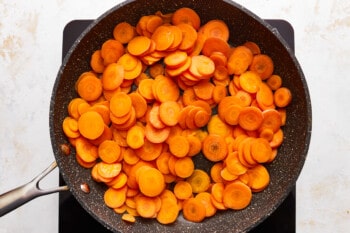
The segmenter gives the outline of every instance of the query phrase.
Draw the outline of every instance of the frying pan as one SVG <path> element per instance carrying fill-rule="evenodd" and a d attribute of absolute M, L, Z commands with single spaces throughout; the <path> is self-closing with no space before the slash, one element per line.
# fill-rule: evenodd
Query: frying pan
<path fill-rule="evenodd" d="M 311 103 L 306 81 L 300 65 L 290 48 L 284 40 L 274 28 L 254 14 L 240 5 L 227 0 L 179 0 L 175 1 L 163 0 L 130 0 L 122 3 L 109 10 L 91 24 L 75 42 L 65 58 L 56 78 L 51 98 L 49 119 L 51 140 L 56 162 L 31 182 L 11 192 L 1 195 L 0 200 L 0 209 L 3 214 L 37 196 L 57 191 L 66 190 L 67 186 L 49 190 L 41 190 L 38 186 L 39 181 L 58 164 L 60 172 L 70 191 L 83 208 L 104 226 L 113 232 L 244 232 L 253 228 L 270 215 L 283 201 L 293 188 L 305 162 L 310 141 L 312 120 Z M 284 142 L 279 149 L 277 158 L 272 163 L 267 165 L 271 178 L 270 184 L 264 191 L 254 194 L 251 204 L 243 210 L 218 212 L 215 216 L 207 219 L 200 223 L 194 223 L 187 221 L 180 215 L 177 221 L 170 225 L 161 225 L 154 220 L 146 219 L 138 219 L 133 225 L 122 221 L 121 217 L 104 205 L 103 194 L 106 189 L 104 185 L 94 182 L 91 178 L 90 170 L 83 168 L 76 163 L 74 148 L 67 157 L 60 146 L 69 143 L 62 130 L 62 122 L 67 113 L 68 102 L 77 95 L 73 87 L 80 74 L 90 69 L 89 64 L 89 59 L 93 51 L 97 50 L 105 40 L 112 38 L 112 32 L 115 25 L 119 22 L 126 21 L 135 25 L 142 15 L 154 14 L 157 10 L 166 13 L 172 12 L 181 7 L 189 7 L 198 12 L 203 23 L 213 19 L 220 19 L 225 21 L 230 29 L 230 44 L 237 45 L 241 44 L 248 40 L 256 42 L 261 48 L 262 52 L 271 56 L 275 63 L 275 73 L 283 77 L 283 85 L 289 88 L 293 95 L 292 103 L 287 108 L 288 119 L 286 124 L 283 128 L 285 137 Z M 210 163 L 198 154 L 195 163 L 197 168 L 209 170 Z M 85 192 L 81 189 L 82 183 L 89 186 L 89 192 Z"/>

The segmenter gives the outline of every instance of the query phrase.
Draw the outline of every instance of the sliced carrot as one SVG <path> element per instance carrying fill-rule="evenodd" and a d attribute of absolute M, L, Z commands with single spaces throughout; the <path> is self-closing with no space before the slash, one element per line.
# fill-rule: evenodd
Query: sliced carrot
<path fill-rule="evenodd" d="M 229 43 L 228 45 L 227 41 L 220 39 L 222 38 L 214 37 L 210 37 L 206 39 L 203 45 L 202 52 L 202 54 L 208 57 L 210 57 L 214 52 L 218 52 L 224 54 L 226 58 L 227 57 L 229 56 L 230 48 Z"/>
<path fill-rule="evenodd" d="M 179 49 L 184 51 L 189 50 L 193 48 L 197 39 L 197 32 L 195 28 L 191 25 L 187 23 L 180 23 L 176 25 L 182 32 L 182 41 L 180 45 L 179 44 Z"/>
<path fill-rule="evenodd" d="M 282 79 L 279 75 L 273 74 L 275 75 L 271 75 L 266 81 L 266 84 L 274 91 L 281 87 L 282 83 Z"/>
<path fill-rule="evenodd" d="M 258 44 L 252 41 L 248 41 L 243 44 L 243 45 L 251 50 L 254 56 L 255 55 L 260 54 L 261 52 L 260 48 Z"/>
<path fill-rule="evenodd" d="M 184 63 L 180 65 L 179 66 L 179 67 L 172 68 L 168 67 L 166 69 L 166 74 L 172 77 L 176 77 L 181 75 L 186 71 L 188 70 L 190 66 L 192 61 L 191 57 L 187 56 L 187 57 Z"/>
<path fill-rule="evenodd" d="M 274 70 L 274 64 L 270 56 L 269 56 L 265 54 L 256 54 L 258 55 L 254 55 L 251 63 L 249 67 L 249 70 L 255 71 L 261 78 L 263 80 L 265 80 L 271 76 Z"/>
<path fill-rule="evenodd" d="M 170 132 L 170 127 L 156 128 L 151 124 L 149 122 L 145 127 L 145 136 L 150 142 L 155 143 L 162 143 L 166 141 L 169 136 Z"/>
<path fill-rule="evenodd" d="M 112 188 L 108 188 L 104 194 L 104 201 L 108 207 L 113 208 L 117 208 L 123 205 L 126 199 L 126 187 L 122 187 L 124 188 L 116 189 Z"/>
<path fill-rule="evenodd" d="M 225 113 L 222 113 L 223 116 L 224 114 L 224 119 L 227 124 L 232 125 L 237 125 L 239 121 L 239 116 L 242 109 L 244 108 L 237 104 L 231 104 L 225 109 Z"/>
<path fill-rule="evenodd" d="M 115 189 L 119 189 L 126 185 L 128 176 L 123 172 L 120 172 L 113 180 L 107 183 L 106 184 L 111 187 Z"/>
<path fill-rule="evenodd" d="M 281 145 L 284 140 L 284 134 L 282 129 L 279 129 L 278 131 L 274 133 L 272 140 L 270 142 L 270 146 L 273 148 L 275 148 Z"/>
<path fill-rule="evenodd" d="M 203 55 L 195 55 L 197 56 L 192 56 L 192 61 L 189 69 L 190 73 L 194 75 L 196 78 L 201 79 L 208 79 L 214 74 L 215 70 L 215 65 L 213 61 L 208 57 Z"/>
<path fill-rule="evenodd" d="M 216 183 L 222 183 L 223 181 L 222 177 L 221 176 L 221 171 L 223 168 L 223 163 L 221 162 L 217 162 L 211 167 L 210 171 L 210 175 L 212 180 Z"/>
<path fill-rule="evenodd" d="M 222 182 L 218 182 L 214 183 L 211 187 L 211 194 L 214 199 L 218 202 L 222 202 L 223 201 L 223 197 L 224 185 Z"/>
<path fill-rule="evenodd" d="M 149 68 L 149 70 L 150 76 L 154 78 L 158 76 L 159 75 L 164 75 L 164 65 L 160 63 L 156 63 L 152 65 Z"/>
<path fill-rule="evenodd" d="M 131 99 L 127 94 L 122 92 L 119 92 L 114 95 L 113 96 L 110 101 L 110 111 L 117 117 L 121 117 L 126 115 L 130 112 L 132 107 L 132 103 Z"/>
<path fill-rule="evenodd" d="M 183 207 L 183 215 L 186 220 L 193 222 L 200 222 L 204 220 L 206 216 L 206 211 L 205 207 L 202 203 L 200 199 L 192 198 L 190 198 L 184 202 Z"/>
<path fill-rule="evenodd" d="M 223 167 L 223 168 L 220 173 L 221 176 L 225 182 L 231 182 L 237 179 L 238 177 L 238 175 L 236 175 L 230 172 L 227 168 L 228 167 Z"/>
<path fill-rule="evenodd" d="M 134 36 L 135 38 L 136 32 L 135 27 L 130 24 L 127 22 L 121 22 L 116 25 L 113 30 L 113 35 L 114 39 L 124 44 L 128 43 Z"/>
<path fill-rule="evenodd" d="M 252 168 L 248 169 L 247 174 L 249 177 L 248 186 L 250 186 L 253 192 L 256 192 L 261 191 L 267 187 L 270 181 L 270 176 L 268 170 L 263 165 L 259 164 L 258 165 Z"/>
<path fill-rule="evenodd" d="M 163 152 L 157 157 L 156 161 L 157 169 L 163 174 L 168 174 L 170 173 L 168 163 L 169 159 L 171 155 L 169 152 Z"/>
<path fill-rule="evenodd" d="M 78 157 L 83 161 L 87 163 L 91 163 L 95 162 L 98 157 L 98 150 L 97 146 L 96 146 L 91 143 L 86 139 L 82 137 L 78 137 L 75 142 L 76 146 L 75 145 L 76 151 L 77 157 Z"/>
<path fill-rule="evenodd" d="M 216 67 L 221 66 L 227 67 L 226 66 L 228 58 L 226 55 L 220 52 L 217 52 L 215 51 L 211 53 L 210 58 L 214 63 Z"/>
<path fill-rule="evenodd" d="M 156 85 L 155 89 L 157 98 L 160 102 L 171 101 L 177 101 L 180 95 L 180 92 L 178 87 L 174 81 L 168 77 L 164 76 L 163 78 L 159 79 L 159 80 Z"/>
<path fill-rule="evenodd" d="M 200 169 L 195 169 L 190 177 L 189 177 L 185 180 L 191 185 L 193 193 L 198 193 L 203 192 L 208 190 L 210 186 L 210 178 L 208 174 L 204 171 Z"/>
<path fill-rule="evenodd" d="M 177 124 L 178 123 L 178 119 L 180 112 L 181 109 L 178 103 L 174 101 L 166 101 L 162 103 L 161 103 L 159 107 L 159 116 L 162 122 L 165 124 L 169 126 L 173 126 Z"/>
<path fill-rule="evenodd" d="M 203 100 L 207 100 L 211 99 L 213 95 L 214 86 L 215 85 L 207 80 L 204 80 L 195 85 L 193 87 L 194 92 L 197 97 Z"/>
<path fill-rule="evenodd" d="M 134 125 L 128 130 L 127 134 L 126 141 L 129 147 L 130 147 L 133 149 L 137 149 L 143 146 L 144 144 L 145 133 L 145 129 L 142 127 L 138 125 Z"/>
<path fill-rule="evenodd" d="M 109 65 L 109 64 L 117 62 L 120 57 L 124 54 L 125 50 L 122 43 L 114 39 L 109 39 L 102 44 L 101 51 L 101 55 L 103 59 L 105 65 Z"/>
<path fill-rule="evenodd" d="M 127 45 L 127 49 L 129 53 L 135 56 L 140 56 L 145 54 L 149 49 L 151 45 L 151 39 L 145 36 L 136 36 L 131 39 Z"/>
<path fill-rule="evenodd" d="M 86 73 L 79 77 L 79 78 L 76 85 L 77 91 L 80 97 L 87 101 L 94 101 L 98 99 L 101 95 L 102 93 L 102 84 L 100 79 L 94 74 L 90 72 L 91 73 Z"/>
<path fill-rule="evenodd" d="M 78 120 L 78 125 L 79 131 L 85 138 L 92 139 L 92 140 L 97 138 L 102 135 L 102 134 L 104 130 L 104 122 L 101 116 L 101 115 L 96 112 L 92 111 L 85 112 L 87 113 L 82 114 Z"/>
<path fill-rule="evenodd" d="M 271 158 L 272 154 L 272 149 L 269 143 L 266 139 L 260 138 L 258 138 L 254 140 L 251 146 L 251 152 L 253 159 L 260 163 L 264 163 L 268 161 Z"/>
<path fill-rule="evenodd" d="M 136 197 L 135 196 L 135 201 L 136 209 L 137 213 L 142 217 L 147 218 L 152 218 L 157 215 L 156 207 L 156 203 L 154 198 L 141 195 L 140 195 Z"/>
<path fill-rule="evenodd" d="M 224 41 L 228 41 L 229 37 L 229 30 L 227 24 L 223 21 L 218 19 L 214 19 L 209 21 L 201 27 L 202 32 L 206 37 L 207 38 L 214 37 L 222 39 Z"/>
<path fill-rule="evenodd" d="M 177 157 L 181 158 L 186 156 L 188 154 L 190 147 L 189 143 L 186 137 L 185 136 L 177 135 L 176 135 L 169 140 L 169 149 L 171 153 Z"/>
<path fill-rule="evenodd" d="M 151 38 L 153 40 L 156 42 L 156 50 L 160 51 L 164 51 L 170 48 L 170 47 L 174 41 L 174 35 L 170 26 L 163 25 L 158 27 L 157 28 L 152 35 Z"/>
<path fill-rule="evenodd" d="M 124 79 L 124 70 L 123 66 L 116 63 L 110 63 L 105 69 L 103 73 L 101 81 L 102 81 L 103 88 L 106 90 L 114 90 L 119 87 L 122 83 Z"/>
<path fill-rule="evenodd" d="M 132 216 L 134 215 L 127 213 L 123 213 L 121 218 L 122 220 L 127 222 L 132 223 L 136 222 L 136 220 L 135 216 Z"/>
<path fill-rule="evenodd" d="M 262 112 L 263 120 L 261 125 L 260 128 L 262 130 L 267 128 L 272 130 L 273 132 L 277 132 L 280 128 L 282 125 L 282 120 L 281 115 L 277 110 L 273 109 L 267 109 L 269 110 L 265 110 Z"/>
<path fill-rule="evenodd" d="M 122 66 L 124 70 L 124 79 L 127 80 L 132 80 L 138 77 L 141 73 L 143 68 L 141 60 L 140 60 L 136 57 L 129 54 L 130 53 L 124 53 L 119 59 L 117 63 L 117 64 Z"/>
<path fill-rule="evenodd" d="M 229 172 L 233 174 L 238 176 L 243 174 L 247 171 L 247 167 L 244 166 L 240 161 L 238 157 L 238 152 L 236 151 L 234 151 L 229 153 L 225 160 L 226 166 Z"/>
<path fill-rule="evenodd" d="M 187 178 L 192 175 L 193 172 L 195 167 L 194 168 L 194 163 L 193 161 L 190 157 L 186 156 L 187 157 L 179 158 L 175 163 L 175 172 L 178 177 L 183 178 Z"/>
<path fill-rule="evenodd" d="M 188 134 L 187 139 L 189 143 L 190 147 L 189 151 L 187 155 L 190 156 L 194 156 L 198 154 L 201 150 L 202 144 L 201 146 L 201 142 L 199 138 L 193 135 L 189 135 Z"/>
<path fill-rule="evenodd" d="M 161 172 L 155 168 L 150 168 L 146 170 L 145 170 L 140 174 L 138 182 L 140 190 L 145 196 L 152 197 L 158 196 L 164 189 L 165 187 L 165 183 L 164 178 Z"/>
<path fill-rule="evenodd" d="M 65 117 L 64 121 L 63 119 L 62 128 L 63 130 L 65 135 L 70 138 L 77 138 L 81 135 L 78 129 L 78 122 L 77 120 L 73 118 L 68 116 L 69 117 Z"/>
<path fill-rule="evenodd" d="M 117 162 L 121 153 L 121 149 L 120 147 L 115 141 L 111 140 L 104 140 L 98 147 L 98 154 L 102 161 L 106 163 L 112 163 Z"/>
<path fill-rule="evenodd" d="M 247 71 L 243 73 L 242 73 L 239 80 L 240 80 L 240 85 L 242 89 L 249 93 L 256 93 L 259 89 L 261 85 L 261 79 L 257 73 L 252 71 Z"/>
<path fill-rule="evenodd" d="M 167 55 L 164 59 L 164 61 L 165 65 L 171 68 L 177 68 L 185 63 L 187 59 L 187 53 L 182 51 L 177 50 Z"/>
<path fill-rule="evenodd" d="M 230 134 L 231 133 L 231 129 L 229 125 L 224 122 L 217 114 L 213 114 L 208 123 L 207 128 L 209 134 L 218 135 L 224 137 Z"/>
<path fill-rule="evenodd" d="M 140 159 L 139 155 L 138 157 L 134 150 L 130 148 L 125 148 L 127 149 L 123 150 L 123 161 L 128 164 L 131 165 L 135 165 Z"/>
<path fill-rule="evenodd" d="M 97 73 L 103 73 L 103 72 L 105 68 L 104 62 L 101 54 L 101 50 L 95 50 L 91 56 L 90 63 L 91 68 Z"/>
<path fill-rule="evenodd" d="M 183 200 L 185 200 L 191 197 L 192 195 L 192 188 L 190 184 L 186 181 L 179 181 L 175 184 L 174 189 L 174 193 L 177 198 Z"/>
<path fill-rule="evenodd" d="M 241 182 L 237 181 L 230 184 L 225 187 L 223 195 L 223 202 L 226 207 L 231 209 L 238 210 L 246 208 L 250 203 L 252 198 L 252 194 L 251 190 L 248 186 Z"/>
<path fill-rule="evenodd" d="M 253 107 L 247 106 L 249 107 L 245 107 L 240 111 L 238 122 L 241 127 L 246 130 L 251 131 L 258 129 L 261 125 L 263 121 L 263 118 L 261 110 L 255 107 Z"/>
<path fill-rule="evenodd" d="M 224 139 L 221 136 L 217 135 L 209 134 L 204 140 L 203 142 L 202 151 L 205 157 L 209 160 L 215 162 L 222 160 L 227 156 L 227 146 Z"/>
<path fill-rule="evenodd" d="M 291 92 L 288 88 L 284 87 L 279 87 L 274 93 L 274 101 L 277 107 L 285 107 L 289 105 L 292 100 L 292 96 Z"/>
<path fill-rule="evenodd" d="M 152 90 L 152 85 L 153 85 L 155 81 L 154 79 L 146 78 L 141 80 L 138 86 L 138 90 L 137 88 L 139 94 L 147 100 L 145 101 L 151 101 L 155 98 L 154 97 Z"/>
<path fill-rule="evenodd" d="M 153 143 L 151 142 L 147 139 L 145 139 L 144 145 L 141 147 L 137 149 L 135 149 L 136 154 L 143 160 L 146 161 L 152 161 L 154 160 L 161 154 L 162 150 L 162 144 L 160 143 Z"/>
<path fill-rule="evenodd" d="M 133 92 L 129 94 L 129 96 L 131 99 L 132 105 L 134 108 L 136 112 L 136 118 L 138 118 L 138 119 L 144 116 L 147 110 L 147 103 L 145 99 L 138 93 L 137 92 Z"/>
<path fill-rule="evenodd" d="M 211 198 L 211 194 L 208 192 L 201 192 L 201 193 L 196 194 L 195 199 L 201 200 L 199 201 L 204 205 L 206 214 L 205 213 L 206 217 L 211 217 L 215 215 L 217 210 L 217 209 L 212 203 Z"/>
<path fill-rule="evenodd" d="M 183 23 L 189 24 L 189 25 L 193 26 L 194 29 L 198 30 L 200 26 L 201 22 L 199 15 L 198 16 L 197 12 L 190 8 L 186 7 L 184 7 L 177 9 L 173 14 L 171 20 L 172 24 L 177 25 Z"/>
<path fill-rule="evenodd" d="M 179 213 L 179 209 L 176 201 L 171 200 L 173 199 L 167 198 L 162 198 L 161 205 L 161 207 L 156 217 L 157 221 L 163 224 L 170 224 L 175 222 L 177 218 Z"/>
<path fill-rule="evenodd" d="M 229 74 L 234 74 L 239 75 L 243 73 L 247 70 L 253 59 L 253 55 L 252 53 L 247 47 L 243 46 L 237 46 L 233 51 L 229 58 L 227 62 L 227 66 Z"/>

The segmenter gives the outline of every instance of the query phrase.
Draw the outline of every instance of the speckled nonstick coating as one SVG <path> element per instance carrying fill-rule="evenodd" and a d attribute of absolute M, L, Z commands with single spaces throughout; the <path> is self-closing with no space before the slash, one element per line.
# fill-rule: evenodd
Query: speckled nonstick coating
<path fill-rule="evenodd" d="M 243 232 L 252 229 L 272 213 L 286 197 L 294 186 L 304 164 L 310 141 L 312 120 L 311 103 L 305 78 L 301 68 L 292 51 L 278 33 L 268 24 L 245 8 L 233 2 L 220 0 L 178 0 L 174 1 L 164 0 L 138 0 L 134 1 L 127 1 L 114 7 L 92 23 L 78 39 L 68 53 L 58 73 L 53 90 L 50 108 L 50 132 L 53 150 L 62 175 L 72 193 L 85 210 L 110 230 L 117 232 Z M 68 157 L 61 152 L 60 145 L 68 142 L 63 133 L 61 125 L 63 120 L 67 113 L 67 106 L 70 100 L 77 96 L 74 90 L 74 85 L 77 79 L 82 72 L 89 70 L 89 60 L 93 51 L 99 48 L 104 41 L 112 37 L 112 30 L 118 22 L 127 21 L 135 25 L 140 16 L 154 13 L 159 10 L 164 13 L 172 12 L 177 9 L 184 6 L 192 8 L 198 12 L 203 23 L 211 19 L 223 19 L 230 28 L 230 40 L 233 45 L 237 45 L 249 40 L 257 42 L 261 47 L 262 51 L 270 55 L 275 63 L 275 73 L 283 76 L 283 85 L 291 89 L 293 96 L 293 101 L 287 109 L 288 117 L 286 126 L 284 126 L 285 140 L 275 161 L 267 166 L 271 176 L 271 182 L 267 189 L 254 195 L 250 206 L 243 210 L 218 212 L 215 216 L 207 219 L 201 223 L 192 223 L 185 220 L 181 215 L 173 225 L 161 225 L 155 220 L 137 219 L 137 223 L 131 224 L 123 222 L 120 216 L 104 205 L 103 198 L 105 186 L 97 183 L 91 179 L 90 170 L 82 168 L 76 162 L 74 149 Z M 196 161 L 196 166 L 208 170 L 210 164 L 199 155 Z M 88 195 L 80 190 L 80 186 L 83 182 L 89 184 L 91 191 Z"/>

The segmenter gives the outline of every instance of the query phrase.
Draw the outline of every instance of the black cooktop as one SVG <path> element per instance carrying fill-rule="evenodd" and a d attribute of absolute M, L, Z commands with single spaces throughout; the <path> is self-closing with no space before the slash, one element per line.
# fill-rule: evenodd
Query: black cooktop
<path fill-rule="evenodd" d="M 109 231 L 86 212 L 75 199 L 73 195 L 69 192 L 61 192 L 59 195 L 59 233 L 88 233 L 92 232 L 105 233 L 111 233 Z M 278 207 L 274 213 L 269 216 L 266 220 L 249 232 L 251 233 L 295 233 L 295 223 L 296 197 L 295 186 L 283 203 Z M 64 57 L 76 39 L 93 20 L 73 20 L 66 25 L 63 32 L 63 44 L 62 57 Z M 276 28 L 281 35 L 290 46 L 294 52 L 294 31 L 291 25 L 287 21 L 274 19 L 275 20 L 265 20 L 271 25 Z M 60 185 L 65 184 L 61 176 L 59 176 L 59 181 Z"/>

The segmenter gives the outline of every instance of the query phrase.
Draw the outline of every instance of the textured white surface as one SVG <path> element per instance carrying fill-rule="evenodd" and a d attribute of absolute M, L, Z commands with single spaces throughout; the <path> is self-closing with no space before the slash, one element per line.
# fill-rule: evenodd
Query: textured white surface
<path fill-rule="evenodd" d="M 313 110 L 313 128 L 311 144 L 307 160 L 297 183 L 297 232 L 347 232 L 350 228 L 350 153 L 350 109 L 347 101 L 350 96 L 350 61 L 348 57 L 350 53 L 350 0 L 332 0 L 328 1 L 314 0 L 278 1 L 236 0 L 263 19 L 284 19 L 292 23 L 295 33 L 296 55 L 304 71 L 309 87 Z M 70 1 L 66 0 L 46 1 L 35 0 L 29 1 L 0 0 L 0 183 L 0 193 L 27 182 L 49 165 L 54 159 L 52 152 L 48 128 L 49 102 L 54 81 L 61 62 L 62 32 L 65 24 L 73 19 L 94 19 L 121 1 L 111 0 Z M 58 194 L 38 198 L 0 219 L 0 233 L 15 233 L 28 232 L 45 233 L 58 231 Z M 57 169 L 43 184 L 44 188 L 54 186 L 59 182 Z"/>

